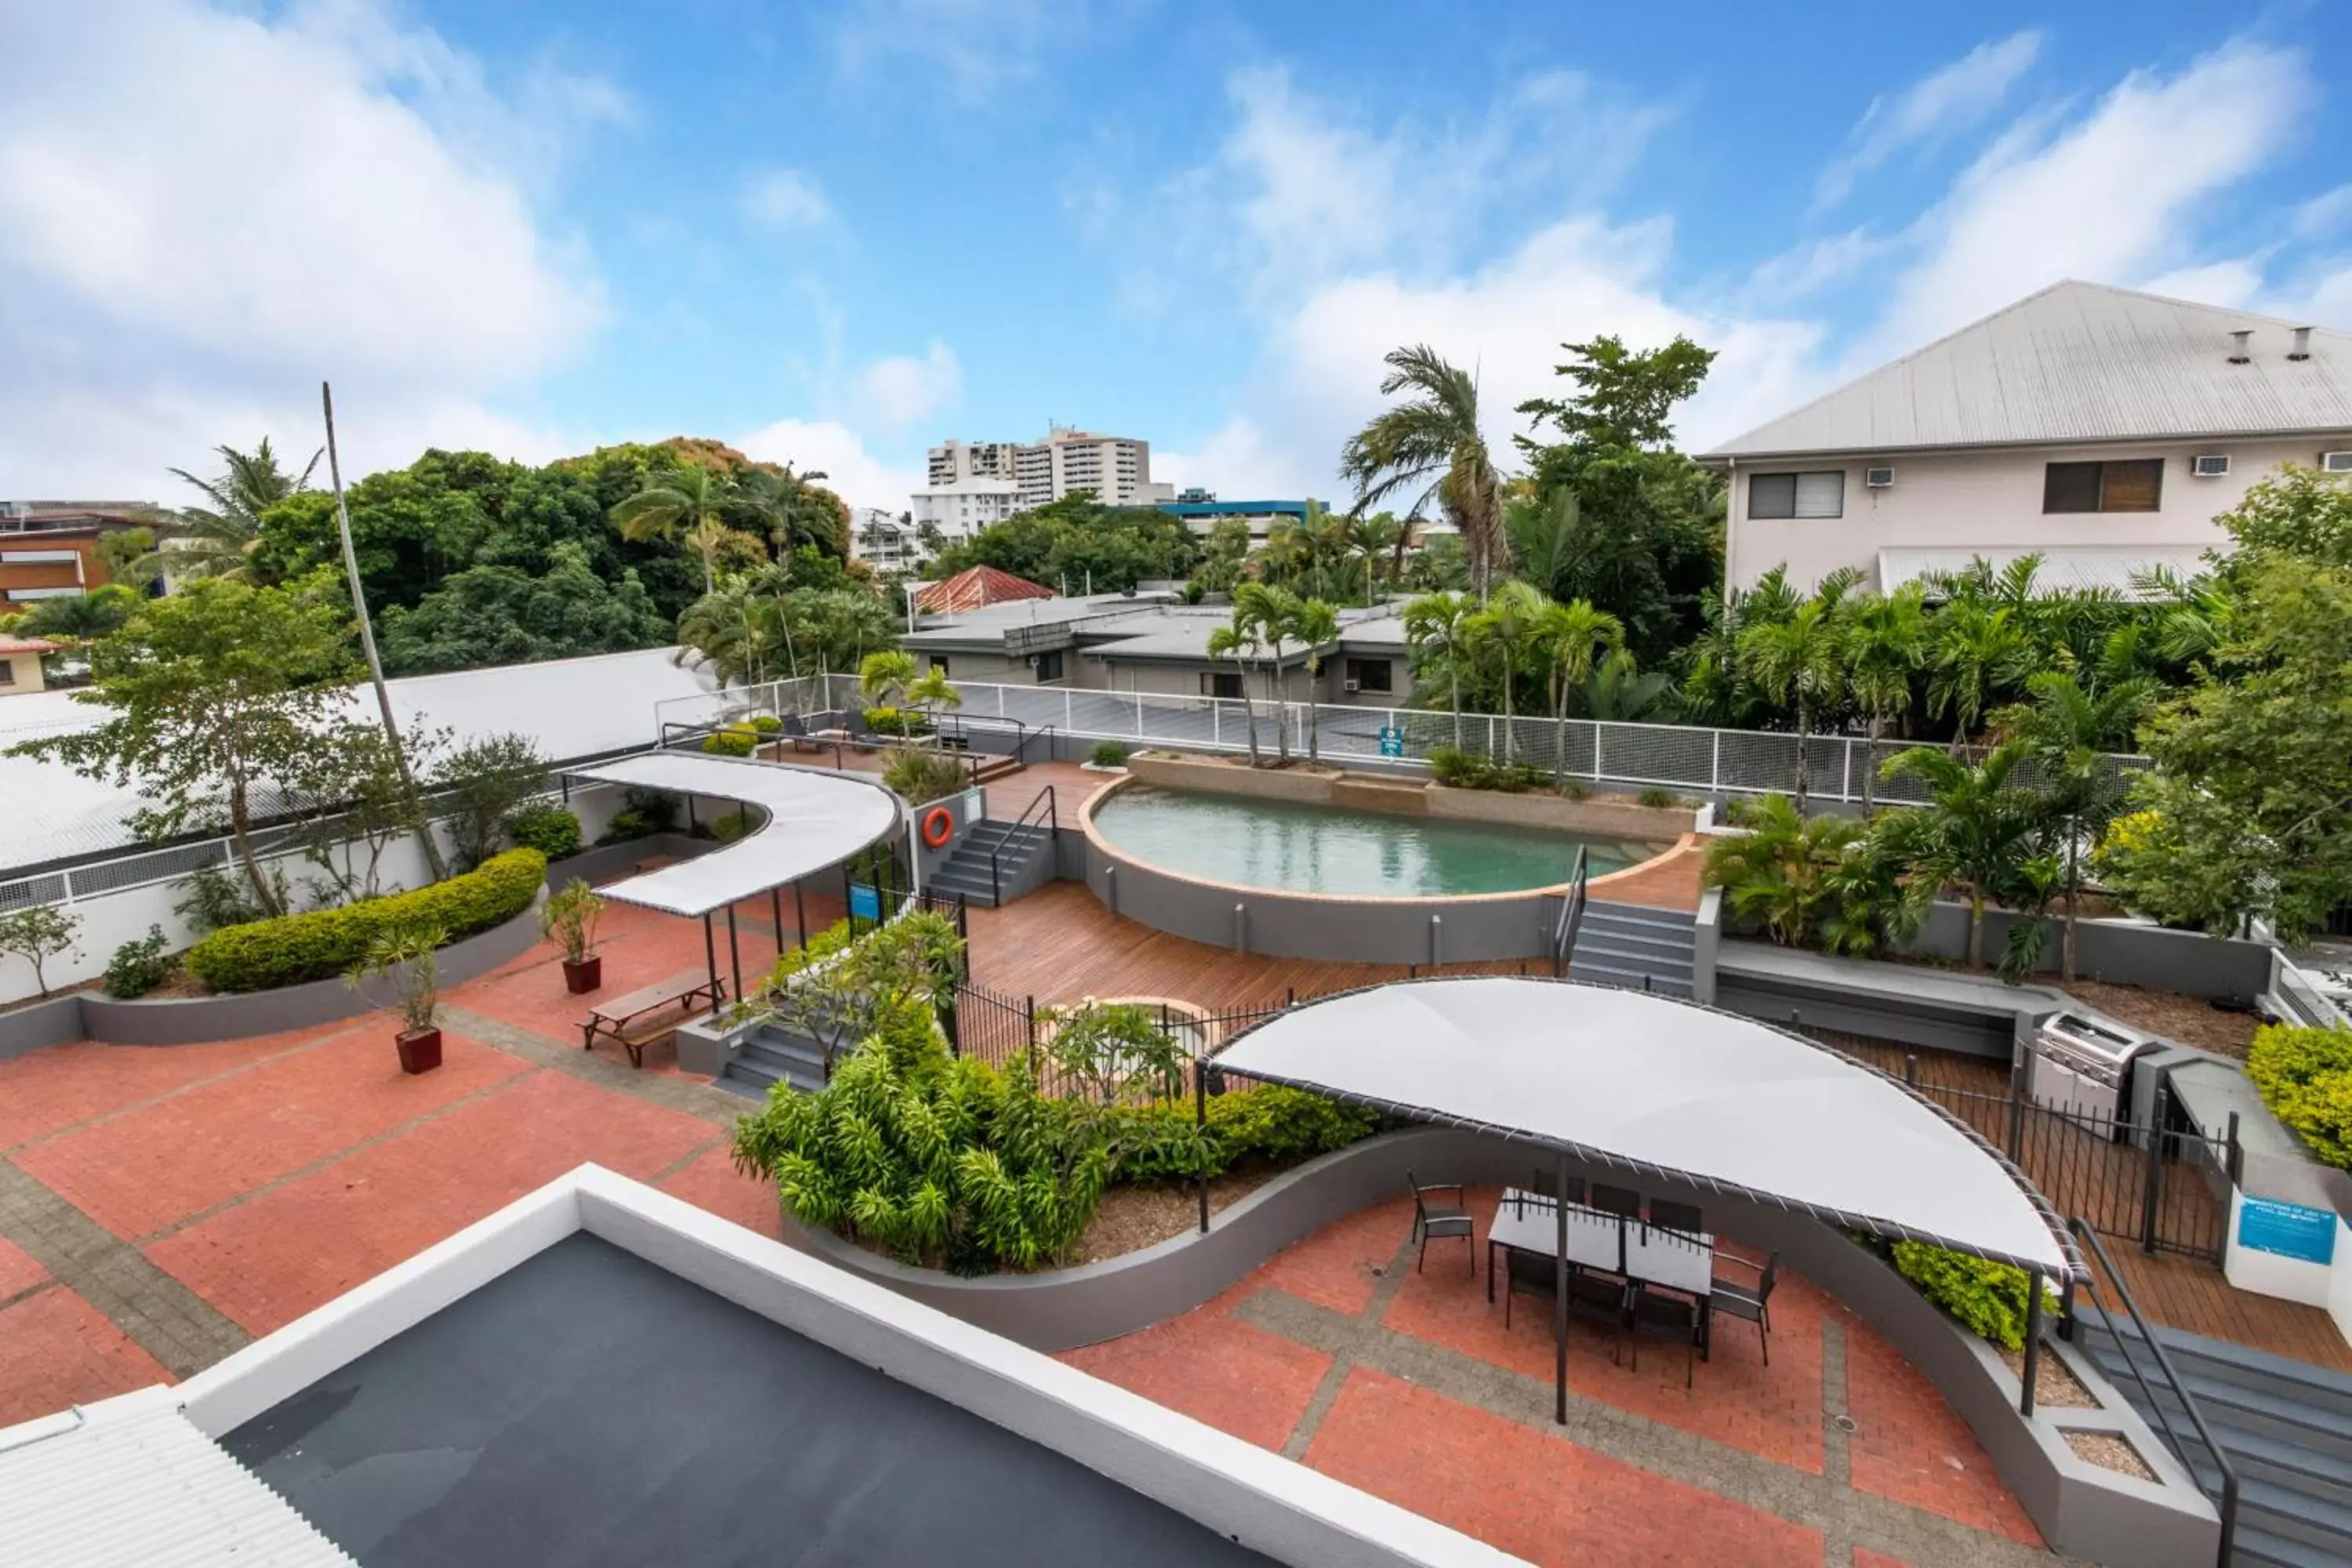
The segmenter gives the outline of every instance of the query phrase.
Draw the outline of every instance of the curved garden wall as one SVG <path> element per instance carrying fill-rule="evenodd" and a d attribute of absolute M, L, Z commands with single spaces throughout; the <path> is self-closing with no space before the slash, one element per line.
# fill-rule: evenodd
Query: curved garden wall
<path fill-rule="evenodd" d="M 2210 1505 L 2112 1387 L 2084 1357 L 2065 1355 L 2068 1366 L 2102 1404 L 2100 1412 L 2068 1412 L 2070 1421 L 2124 1433 L 2164 1479 L 2147 1483 L 2089 1465 L 2074 1454 L 2050 1410 L 2021 1417 L 2019 1381 L 1993 1350 L 1961 1329 L 1876 1257 L 1822 1223 L 1784 1210 L 1658 1179 L 1644 1179 L 1644 1192 L 1702 1205 L 1712 1229 L 1748 1246 L 1779 1253 L 1786 1266 L 1863 1317 L 1929 1380 L 1974 1433 L 2002 1478 L 2054 1549 L 2095 1562 L 2162 1568 L 2201 1568 L 2213 1559 L 2219 1524 Z M 1195 1308 L 1229 1288 L 1278 1251 L 1328 1224 L 1407 1191 L 1408 1168 L 1425 1179 L 1483 1184 L 1521 1184 L 1553 1159 L 1547 1152 L 1464 1131 L 1423 1127 L 1391 1132 L 1320 1157 L 1280 1176 L 1213 1216 L 1208 1233 L 1191 1232 L 1126 1256 L 1055 1272 L 966 1279 L 897 1263 L 783 1216 L 785 1241 L 908 1297 L 1041 1351 L 1060 1351 L 1133 1332 Z M 1608 1171 L 1585 1167 L 1587 1178 L 1610 1179 Z"/>

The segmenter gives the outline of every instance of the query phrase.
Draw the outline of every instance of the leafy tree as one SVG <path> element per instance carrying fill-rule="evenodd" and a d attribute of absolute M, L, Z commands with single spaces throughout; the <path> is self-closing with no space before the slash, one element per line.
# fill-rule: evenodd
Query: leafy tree
<path fill-rule="evenodd" d="M 1236 589 L 1234 616 L 1236 623 L 1247 628 L 1270 657 L 1265 673 L 1267 698 L 1276 715 L 1279 760 L 1288 762 L 1289 715 L 1284 705 L 1287 697 L 1276 685 L 1285 679 L 1282 665 L 1284 642 L 1292 639 L 1301 606 L 1298 597 L 1287 590 L 1250 582 Z"/>
<path fill-rule="evenodd" d="M 814 482 L 828 477 L 821 471 L 796 473 L 791 465 L 750 464 L 734 481 L 730 519 L 738 528 L 766 534 L 782 556 L 807 548 L 839 560 L 848 554 L 849 511 L 839 497 Z"/>
<path fill-rule="evenodd" d="M 1514 689 L 1517 673 L 1535 653 L 1537 634 L 1548 602 L 1527 584 L 1514 580 L 1496 587 L 1469 624 L 1473 646 L 1478 653 L 1493 658 L 1499 664 L 1502 679 L 1503 761 L 1511 762 L 1514 752 Z"/>
<path fill-rule="evenodd" d="M 101 534 L 96 542 L 95 553 L 112 583 L 139 582 L 143 575 L 138 565 L 156 550 L 156 539 L 152 528 L 135 526 Z"/>
<path fill-rule="evenodd" d="M 473 869 L 501 850 L 504 821 L 521 805 L 545 790 L 550 763 L 532 740 L 518 732 L 488 736 L 456 747 L 431 770 L 431 785 L 436 795 L 431 805 L 435 816 L 446 824 L 461 869 Z"/>
<path fill-rule="evenodd" d="M 1616 335 L 1601 335 L 1587 342 L 1561 344 L 1570 359 L 1554 371 L 1575 384 L 1576 393 L 1564 399 L 1531 399 L 1518 405 L 1518 412 L 1558 426 L 1568 439 L 1596 449 L 1615 447 L 1662 447 L 1672 443 L 1672 410 L 1697 392 L 1717 354 L 1680 335 L 1663 349 L 1630 353 Z"/>
<path fill-rule="evenodd" d="M 1462 749 L 1462 671 L 1474 657 L 1477 640 L 1473 620 L 1478 613 L 1475 604 L 1459 593 L 1442 592 L 1416 598 L 1407 605 L 1402 617 L 1409 646 L 1424 668 L 1433 665 L 1443 670 L 1449 681 L 1454 750 Z"/>
<path fill-rule="evenodd" d="M 340 584 L 321 577 L 284 588 L 257 588 L 222 576 L 192 581 L 169 598 L 145 601 L 119 632 L 95 646 L 92 685 L 74 691 L 74 700 L 105 709 L 110 716 L 89 730 L 22 742 L 11 752 L 59 760 L 86 775 L 136 789 L 151 804 L 132 820 L 142 837 L 164 837 L 226 823 L 256 900 L 270 915 L 286 912 L 278 891 L 263 874 L 251 843 L 252 828 L 290 784 L 341 705 L 341 685 L 352 676 L 347 606 Z"/>
<path fill-rule="evenodd" d="M 568 542 L 551 547 L 551 568 L 539 576 L 515 566 L 480 565 L 455 574 L 411 609 L 394 605 L 380 621 L 380 647 L 388 673 L 405 675 L 547 660 L 662 646 L 674 633 L 632 570 L 623 570 L 616 584 L 597 577 L 580 545 Z"/>
<path fill-rule="evenodd" d="M 1981 719 L 2002 697 L 2019 688 L 2031 670 L 2032 651 L 2013 607 L 1963 598 L 1948 603 L 1935 617 L 1929 649 L 1928 706 L 1934 715 L 1949 717 L 1955 725 L 1953 745 L 1956 753 L 1976 731 Z"/>
<path fill-rule="evenodd" d="M 321 872 L 329 894 L 319 901 L 342 903 L 377 897 L 388 890 L 380 885 L 381 859 L 394 842 L 425 826 L 420 804 L 380 722 L 340 721 L 299 761 L 294 785 L 303 798 L 326 809 L 306 816 L 303 823 L 303 857 Z M 446 731 L 416 730 L 403 737 L 413 762 L 424 763 L 447 745 Z"/>
<path fill-rule="evenodd" d="M 2042 853 L 2042 818 L 2032 795 L 2012 784 L 2012 774 L 2030 754 L 2024 742 L 2009 742 L 1997 746 L 1973 766 L 1932 747 L 1916 747 L 1888 761 L 1884 771 L 1888 777 L 1916 776 L 1929 791 L 1932 804 L 1921 810 L 1892 814 L 1883 823 L 1889 841 L 1934 884 L 1958 888 L 1969 908 L 1966 958 L 1972 966 L 1983 963 L 1983 912 L 1988 901 L 2021 889 L 2030 862 Z M 2038 930 L 2038 922 L 2025 921 L 2021 929 Z"/>
<path fill-rule="evenodd" d="M 173 514 L 167 526 L 172 535 L 169 546 L 133 564 L 135 572 L 150 576 L 167 569 L 179 578 L 222 576 L 250 581 L 250 559 L 263 540 L 263 516 L 273 507 L 306 490 L 323 450 L 314 452 L 299 475 L 283 470 L 268 438 L 264 437 L 249 455 L 225 445 L 216 449 L 226 467 L 221 476 L 206 480 L 177 468 L 169 471 L 201 492 L 208 504 L 183 509 Z"/>
<path fill-rule="evenodd" d="M 1595 720 L 1625 722 L 1672 722 L 1679 716 L 1676 684 L 1669 674 L 1658 671 L 1642 672 L 1631 653 L 1621 648 L 1603 658 L 1586 679 L 1577 700 L 1583 713 Z"/>
<path fill-rule="evenodd" d="M 700 557 L 706 594 L 716 589 L 717 563 L 722 543 L 730 531 L 727 521 L 728 510 L 736 500 L 734 490 L 725 476 L 699 464 L 687 464 L 648 476 L 641 489 L 611 509 L 612 521 L 624 538 L 635 541 L 657 538 L 680 542 Z"/>
<path fill-rule="evenodd" d="M 1244 666 L 1238 681 L 1244 704 L 1248 748 L 1253 768 L 1261 764 L 1255 702 L 1251 697 L 1245 667 L 1260 646 L 1256 627 L 1236 605 L 1229 624 L 1212 629 L 1205 647 L 1206 656 L 1213 661 L 1230 659 Z"/>
<path fill-rule="evenodd" d="M 2143 679 L 2127 681 L 2094 695 L 2067 672 L 2052 670 L 2030 678 L 2031 702 L 2002 710 L 1993 720 L 1997 732 L 2027 746 L 2039 777 L 2037 794 L 2041 810 L 2060 834 L 2063 858 L 2062 977 L 2069 983 L 2075 979 L 2077 920 L 2084 853 L 2121 810 L 2128 781 L 2105 754 L 2116 744 L 2126 742 L 2153 698 L 2152 683 Z"/>
<path fill-rule="evenodd" d="M 375 473 L 352 484 L 345 493 L 355 556 L 371 609 L 380 615 L 393 606 L 415 606 L 449 574 L 473 564 L 486 543 L 497 534 L 509 493 L 525 469 L 480 452 L 452 452 L 432 449 L 405 468 Z M 263 538 L 254 558 L 267 580 L 277 581 L 342 565 L 332 494 L 308 489 L 286 499 L 262 514 Z"/>
<path fill-rule="evenodd" d="M 1082 490 L 986 527 L 971 538 L 939 553 L 924 568 L 927 578 L 940 580 L 975 565 L 988 565 L 1041 584 L 1066 587 L 1070 591 L 1122 592 L 1147 579 L 1181 581 L 1192 573 L 1202 548 L 1182 520 L 1152 508 L 1116 508 L 1104 505 L 1089 491 Z"/>
<path fill-rule="evenodd" d="M 1297 604 L 1289 616 L 1288 633 L 1306 649 L 1305 667 L 1308 678 L 1310 700 L 1306 710 L 1309 761 L 1319 757 L 1319 709 L 1313 701 L 1313 685 L 1320 673 L 1324 648 L 1337 642 L 1340 627 L 1334 608 L 1320 598 L 1310 598 Z"/>
<path fill-rule="evenodd" d="M 16 624 L 16 632 L 27 637 L 91 641 L 112 635 L 122 627 L 142 602 L 142 595 L 119 584 L 106 584 L 82 594 L 37 601 Z"/>
<path fill-rule="evenodd" d="M 1368 605 L 1377 603 L 1379 565 L 1383 556 L 1391 557 L 1392 567 L 1401 559 L 1410 531 L 1385 511 L 1367 517 L 1354 514 L 1342 514 L 1335 520 L 1349 554 L 1362 563 L 1363 602 Z"/>
<path fill-rule="evenodd" d="M 1742 675 L 1774 702 L 1790 704 L 1794 710 L 1797 742 L 1795 809 L 1804 811 L 1810 784 L 1809 737 L 1822 709 L 1835 701 L 1843 689 L 1843 648 L 1836 618 L 1837 600 L 1818 595 L 1801 605 L 1788 619 L 1748 626 L 1740 636 L 1738 651 Z"/>
<path fill-rule="evenodd" d="M 1222 518 L 1213 521 L 1190 580 L 1207 593 L 1230 594 L 1238 583 L 1250 552 L 1250 536 L 1247 524 L 1239 518 Z"/>
<path fill-rule="evenodd" d="M 965 945 L 946 915 L 917 910 L 860 933 L 845 921 L 782 954 L 754 993 L 735 1010 L 740 1017 L 769 1013 L 787 1030 L 821 1046 L 824 1073 L 830 1079 L 842 1049 L 871 1037 L 891 1015 L 918 1004 L 929 1009 L 950 998 L 964 970 Z"/>
<path fill-rule="evenodd" d="M 1914 703 L 1914 682 L 1927 658 L 1928 626 L 1923 592 L 1915 584 L 1906 584 L 1891 594 L 1857 595 L 1842 601 L 1837 649 L 1848 693 L 1867 717 L 1870 761 L 1864 770 L 1863 812 L 1866 819 L 1874 812 L 1878 746 L 1889 720 L 1907 716 Z"/>
<path fill-rule="evenodd" d="M 46 1000 L 49 995 L 45 974 L 46 963 L 75 949 L 75 939 L 80 923 L 79 918 L 53 906 L 33 905 L 0 913 L 0 953 L 14 953 L 25 959 L 33 970 L 40 998 Z"/>
<path fill-rule="evenodd" d="M 1509 542 L 1503 532 L 1499 479 L 1480 426 L 1476 376 L 1446 362 L 1427 344 L 1395 349 L 1383 358 L 1390 370 L 1379 387 L 1383 398 L 1410 392 L 1411 399 L 1377 416 L 1348 440 L 1341 456 L 1340 473 L 1358 491 L 1351 510 L 1360 514 L 1400 491 L 1412 493 L 1406 510 L 1417 516 L 1433 497 L 1468 552 L 1472 579 L 1483 600 L 1498 571 L 1507 569 Z"/>
<path fill-rule="evenodd" d="M 1622 650 L 1625 633 L 1620 621 L 1581 600 L 1565 604 L 1546 604 L 1537 615 L 1531 636 L 1535 650 L 1544 670 L 1555 722 L 1554 779 L 1558 780 L 1564 771 L 1568 751 L 1565 728 L 1570 698 L 1594 673 L 1597 664 L 1606 656 Z"/>

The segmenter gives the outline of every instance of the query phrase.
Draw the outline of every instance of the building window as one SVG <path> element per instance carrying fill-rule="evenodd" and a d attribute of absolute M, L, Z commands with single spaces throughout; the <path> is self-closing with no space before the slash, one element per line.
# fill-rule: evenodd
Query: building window
<path fill-rule="evenodd" d="M 0 658 L 0 686 L 10 686 L 16 684 L 16 668 L 14 659 Z"/>
<path fill-rule="evenodd" d="M 1345 680 L 1356 689 L 1367 693 L 1389 693 L 1392 691 L 1391 662 L 1386 659 L 1370 659 L 1350 658 L 1345 662 Z"/>
<path fill-rule="evenodd" d="M 1243 676 L 1234 672 L 1205 671 L 1201 674 L 1201 687 L 1202 695 L 1221 699 L 1240 700 L 1244 697 Z"/>
<path fill-rule="evenodd" d="M 1752 519 L 1831 519 L 1843 517 L 1843 470 L 1816 471 L 1752 475 L 1748 481 L 1748 517 Z"/>
<path fill-rule="evenodd" d="M 929 670 L 943 679 L 947 679 L 950 676 L 950 662 L 948 657 L 934 654 L 929 657 Z"/>
<path fill-rule="evenodd" d="M 1064 654 L 1062 650 L 1053 650 L 1036 655 L 1034 658 L 1035 679 L 1040 683 L 1060 680 L 1064 674 Z"/>
<path fill-rule="evenodd" d="M 2052 462 L 2045 466 L 2044 513 L 2149 512 L 2159 510 L 2163 467 L 2162 458 L 2081 462 Z"/>

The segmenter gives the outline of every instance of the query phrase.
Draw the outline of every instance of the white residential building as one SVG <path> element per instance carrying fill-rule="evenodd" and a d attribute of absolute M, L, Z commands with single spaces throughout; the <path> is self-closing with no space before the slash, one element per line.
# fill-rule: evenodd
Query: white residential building
<path fill-rule="evenodd" d="M 964 536 L 992 522 L 1086 489 L 1108 505 L 1150 505 L 1173 499 L 1173 487 L 1151 482 L 1149 442 L 1054 426 L 1041 441 L 1028 444 L 950 441 L 929 449 L 925 489 L 913 494 L 911 510 L 916 520 L 933 521 L 952 538 Z"/>
<path fill-rule="evenodd" d="M 2215 519 L 2286 462 L 2352 473 L 2352 336 L 2275 319 L 2074 280 L 2053 286 L 1702 456 L 1730 479 L 1726 581 L 1743 589 L 1778 565 L 1801 590 L 1847 566 L 1881 591 L 1981 557 L 1997 567 L 2027 552 L 2043 555 L 2043 586 L 2128 588 L 2136 575 L 2156 566 L 2193 572 L 2204 552 L 2228 542 Z"/>

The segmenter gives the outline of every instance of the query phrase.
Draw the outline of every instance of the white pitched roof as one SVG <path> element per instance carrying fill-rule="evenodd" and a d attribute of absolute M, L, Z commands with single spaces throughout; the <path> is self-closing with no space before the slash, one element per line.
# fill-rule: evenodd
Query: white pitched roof
<path fill-rule="evenodd" d="M 2306 361 L 2289 360 L 2296 322 L 2079 281 L 2062 281 L 1709 451 L 1707 458 L 1868 452 L 1958 447 L 2352 431 L 2352 333 L 2315 328 Z M 2234 331 L 2250 331 L 2249 363 L 2231 364 Z"/>
<path fill-rule="evenodd" d="M 0 1554 L 16 1568 L 356 1568 L 353 1560 L 180 1413 L 174 1390 L 159 1386 L 0 1431 Z"/>

